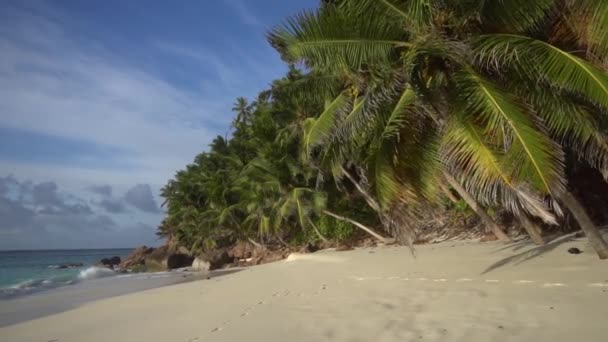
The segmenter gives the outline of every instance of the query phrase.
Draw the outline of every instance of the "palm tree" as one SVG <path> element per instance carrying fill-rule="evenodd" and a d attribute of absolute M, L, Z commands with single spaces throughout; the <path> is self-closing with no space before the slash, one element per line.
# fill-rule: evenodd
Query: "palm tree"
<path fill-rule="evenodd" d="M 250 123 L 252 112 L 252 106 L 248 102 L 246 98 L 242 97 L 238 97 L 231 110 L 237 114 L 233 122 L 232 126 L 236 128 L 240 125 L 246 124 Z"/>
<path fill-rule="evenodd" d="M 608 246 L 576 198 L 568 191 L 564 168 L 564 152 L 572 153 L 601 170 L 607 169 L 608 146 L 597 122 L 608 110 L 608 81 L 603 54 L 608 48 L 608 3 L 601 0 L 564 1 L 550 0 L 527 1 L 375 0 L 334 1 L 315 12 L 302 12 L 271 33 L 270 39 L 288 61 L 305 63 L 312 71 L 344 80 L 343 90 L 318 118 L 310 122 L 306 140 L 311 154 L 322 144 L 324 156 L 335 166 L 352 159 L 369 174 L 384 210 L 388 212 L 399 204 L 430 200 L 442 174 L 458 183 L 477 200 L 487 205 L 501 205 L 518 215 L 532 215 L 553 224 L 557 221 L 549 209 L 560 215 L 559 201 L 572 213 L 601 259 L 608 258 Z M 585 54 L 568 52 L 582 50 Z"/>

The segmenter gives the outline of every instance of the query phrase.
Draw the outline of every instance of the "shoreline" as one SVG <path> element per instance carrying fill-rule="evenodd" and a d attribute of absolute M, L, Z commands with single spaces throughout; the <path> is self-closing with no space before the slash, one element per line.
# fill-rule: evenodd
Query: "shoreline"
<path fill-rule="evenodd" d="M 158 272 L 123 274 L 117 274 L 112 276 L 94 279 L 87 281 L 40 291 L 33 293 L 0 299 L 0 328 L 40 318 L 75 309 L 88 303 L 131 294 L 148 290 L 195 281 L 214 278 L 225 274 L 239 271 L 238 269 L 233 271 L 225 270 L 219 270 L 206 273 L 181 270 Z"/>
<path fill-rule="evenodd" d="M 416 246 L 417 258 L 413 258 L 407 247 L 362 248 L 344 252 L 322 251 L 311 254 L 295 254 L 287 260 L 253 267 L 212 279 L 166 286 L 84 303 L 62 312 L 0 328 L 0 338 L 14 342 L 27 341 L 150 341 L 273 341 L 278 340 L 305 341 L 401 341 L 405 340 L 486 341 L 538 340 L 569 341 L 575 338 L 589 342 L 605 340 L 605 327 L 601 317 L 608 317 L 608 274 L 605 262 L 598 260 L 583 239 L 560 242 L 540 249 L 522 241 L 506 245 L 498 243 L 454 242 Z M 572 246 L 585 252 L 576 256 L 566 252 Z"/>

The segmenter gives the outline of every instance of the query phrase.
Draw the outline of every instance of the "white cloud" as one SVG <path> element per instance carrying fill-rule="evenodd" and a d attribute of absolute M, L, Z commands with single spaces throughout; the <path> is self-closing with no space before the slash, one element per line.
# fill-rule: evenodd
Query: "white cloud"
<path fill-rule="evenodd" d="M 87 140 L 101 145 L 118 147 L 126 153 L 120 157 L 142 170 L 140 181 L 158 184 L 172 175 L 173 171 L 191 161 L 195 154 L 201 151 L 216 134 L 213 127 L 222 127 L 228 125 L 230 113 L 225 108 L 231 99 L 212 97 L 176 86 L 155 75 L 145 72 L 98 46 L 74 41 L 62 30 L 61 26 L 49 19 L 13 8 L 13 22 L 0 25 L 0 114 L 0 125 L 74 139 Z"/>
<path fill-rule="evenodd" d="M 255 28 L 265 27 L 261 20 L 256 17 L 253 12 L 248 8 L 247 8 L 245 4 L 239 0 L 226 0 L 225 2 L 233 9 L 242 21 L 246 24 L 251 26 Z"/>

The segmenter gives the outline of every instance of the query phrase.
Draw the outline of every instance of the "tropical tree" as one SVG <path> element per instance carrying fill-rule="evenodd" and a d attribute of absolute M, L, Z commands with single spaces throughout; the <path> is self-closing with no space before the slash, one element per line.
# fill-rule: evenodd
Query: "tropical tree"
<path fill-rule="evenodd" d="M 530 214 L 552 224 L 561 213 L 560 202 L 571 212 L 601 258 L 608 258 L 608 246 L 578 200 L 569 192 L 564 165 L 564 154 L 573 154 L 601 171 L 607 170 L 608 145 L 598 123 L 608 111 L 608 76 L 606 72 L 605 52 L 608 48 L 608 3 L 600 0 L 565 1 L 551 0 L 528 1 L 516 0 L 491 1 L 413 0 L 355 0 L 330 2 L 316 11 L 307 11 L 293 17 L 270 34 L 271 41 L 288 62 L 302 62 L 314 73 L 342 82 L 341 92 L 318 118 L 310 121 L 305 141 L 310 155 L 319 155 L 336 170 L 345 162 L 352 161 L 368 175 L 384 213 L 432 200 L 441 177 L 448 180 L 463 197 L 468 193 L 485 205 L 501 205 L 524 219 Z"/>

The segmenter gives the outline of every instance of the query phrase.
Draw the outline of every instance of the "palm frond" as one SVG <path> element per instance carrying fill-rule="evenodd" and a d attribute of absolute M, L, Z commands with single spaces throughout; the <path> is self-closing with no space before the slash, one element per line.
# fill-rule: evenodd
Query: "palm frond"
<path fill-rule="evenodd" d="M 544 134 L 534 122 L 523 105 L 493 84 L 470 70 L 463 70 L 455 77 L 456 87 L 455 91 L 466 101 L 463 105 L 463 109 L 472 119 L 482 120 L 484 127 L 484 135 L 498 137 L 502 132 L 506 132 L 507 136 L 502 136 L 503 140 L 512 142 L 506 147 L 506 151 L 503 162 L 512 177 L 519 179 L 527 179 L 534 187 L 543 193 L 560 192 L 564 187 L 563 156 L 560 147 Z"/>
<path fill-rule="evenodd" d="M 271 32 L 270 39 L 276 41 L 280 41 L 286 48 L 287 53 L 293 60 L 302 61 L 310 65 L 314 65 L 316 69 L 327 71 L 360 70 L 364 65 L 373 64 L 388 64 L 396 58 L 397 52 L 408 45 L 403 39 L 403 31 L 382 18 L 364 18 L 346 14 L 340 10 L 335 8 L 316 12 L 306 11 L 288 19 L 285 24 Z"/>
<path fill-rule="evenodd" d="M 308 118 L 304 124 L 305 128 L 303 144 L 304 144 L 303 149 L 308 157 L 310 155 L 313 148 L 326 142 L 331 138 L 332 133 L 340 119 L 339 112 L 347 103 L 347 99 L 346 95 L 342 93 L 335 98 L 326 108 L 317 119 Z"/>
<path fill-rule="evenodd" d="M 500 159 L 504 155 L 483 139 L 483 131 L 469 120 L 472 118 L 461 112 L 456 112 L 446 126 L 442 142 L 442 158 L 448 167 L 463 180 L 463 184 L 468 191 L 485 205 L 504 205 L 510 212 L 518 214 L 523 210 L 533 216 L 541 218 L 545 222 L 552 224 L 556 223 L 555 217 L 551 214 L 550 210 L 539 196 L 525 186 L 525 180 L 514 179 L 510 171 Z"/>
<path fill-rule="evenodd" d="M 400 0 L 356 0 L 352 1 L 344 1 L 341 5 L 341 9 L 352 15 L 364 15 L 375 11 L 379 16 L 385 20 L 394 21 L 402 25 L 408 25 L 406 29 L 415 31 L 432 24 L 433 15 L 437 7 L 438 1 L 434 0 L 410 0 L 406 1 Z"/>
<path fill-rule="evenodd" d="M 530 78 L 545 82 L 554 87 L 566 90 L 580 96 L 588 99 L 594 103 L 608 110 L 608 76 L 605 72 L 582 59 L 545 42 L 522 36 L 505 34 L 483 35 L 474 42 L 474 52 L 479 63 L 485 66 L 514 66 L 526 72 Z"/>
<path fill-rule="evenodd" d="M 484 24 L 495 27 L 504 32 L 522 33 L 534 28 L 538 28 L 546 18 L 555 2 L 555 0 L 500 0 L 496 1 L 482 1 L 483 7 L 481 11 L 481 19 Z"/>
<path fill-rule="evenodd" d="M 413 104 L 416 99 L 416 95 L 413 89 L 407 84 L 402 94 L 392 111 L 381 134 L 381 139 L 389 139 L 397 136 L 400 130 L 406 122 L 407 111 L 411 104 Z"/>
<path fill-rule="evenodd" d="M 583 106 L 578 105 L 570 99 L 566 95 L 557 93 L 544 91 L 540 89 L 536 89 L 536 91 L 523 93 L 534 106 L 554 139 L 563 145 L 569 148 L 577 155 L 579 159 L 584 160 L 592 166 L 604 173 L 608 168 L 608 139 L 599 126 L 596 120 L 588 109 Z"/>
<path fill-rule="evenodd" d="M 570 23 L 571 28 L 577 33 L 582 45 L 587 47 L 592 56 L 604 63 L 608 62 L 608 2 L 601 0 L 578 0 L 570 3 L 565 14 Z"/>

